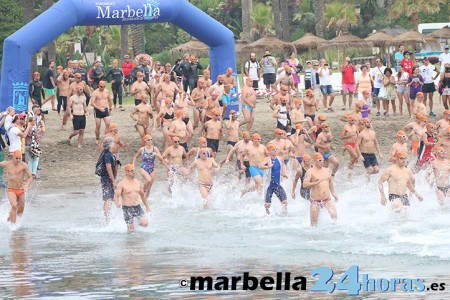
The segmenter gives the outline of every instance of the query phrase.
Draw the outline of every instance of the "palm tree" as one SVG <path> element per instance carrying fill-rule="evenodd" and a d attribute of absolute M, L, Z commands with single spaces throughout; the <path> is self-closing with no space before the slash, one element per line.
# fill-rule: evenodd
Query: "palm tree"
<path fill-rule="evenodd" d="M 419 13 L 434 14 L 440 12 L 440 5 L 447 3 L 447 0 L 435 0 L 431 1 L 427 0 L 395 0 L 389 10 L 389 17 L 392 19 L 397 19 L 402 16 L 406 16 L 410 18 L 411 23 L 417 26 L 420 22 L 420 18 Z"/>
<path fill-rule="evenodd" d="M 316 36 L 324 38 L 324 26 L 323 28 L 324 22 L 324 0 L 315 0 L 314 3 L 314 11 L 316 22 L 315 26 Z"/>
<path fill-rule="evenodd" d="M 129 34 L 128 25 L 122 25 L 121 28 L 121 35 L 120 54 L 122 60 L 124 56 L 125 55 L 129 54 Z"/>
<path fill-rule="evenodd" d="M 335 30 L 337 36 L 342 31 L 347 31 L 350 26 L 358 24 L 358 18 L 352 5 L 345 3 L 333 2 L 325 5 L 325 19 L 328 24 L 326 28 L 331 28 Z"/>
<path fill-rule="evenodd" d="M 134 56 L 139 55 L 137 54 L 143 53 L 143 24 L 134 24 L 136 25 L 131 25 L 131 30 L 132 44 L 133 52 Z"/>
<path fill-rule="evenodd" d="M 282 27 L 282 34 L 283 40 L 288 41 L 290 41 L 290 27 L 291 29 L 290 23 L 291 17 L 289 14 L 289 1 L 287 0 L 279 0 L 280 4 L 280 12 Z"/>
<path fill-rule="evenodd" d="M 242 10 L 242 23 L 243 35 L 243 39 L 250 43 L 251 41 L 252 43 L 252 36 L 251 32 L 252 26 L 251 14 L 253 7 L 253 1 L 251 0 L 241 0 Z"/>
<path fill-rule="evenodd" d="M 275 34 L 277 38 L 282 39 L 283 39 L 283 29 L 281 15 L 280 0 L 272 0 L 271 5 L 272 3 L 272 11 L 274 20 L 275 30 Z"/>
<path fill-rule="evenodd" d="M 56 48 L 55 41 L 51 41 L 47 46 L 48 50 L 48 61 L 55 61 L 56 59 Z M 48 9 L 52 6 L 54 1 L 52 0 L 42 0 L 42 6 L 41 4 L 42 10 L 42 12 L 46 11 Z"/>
<path fill-rule="evenodd" d="M 273 34 L 274 19 L 273 19 L 271 7 L 261 3 L 256 3 L 258 4 L 254 5 L 251 17 L 253 24 L 252 32 L 257 33 L 260 38 L 268 34 Z"/>

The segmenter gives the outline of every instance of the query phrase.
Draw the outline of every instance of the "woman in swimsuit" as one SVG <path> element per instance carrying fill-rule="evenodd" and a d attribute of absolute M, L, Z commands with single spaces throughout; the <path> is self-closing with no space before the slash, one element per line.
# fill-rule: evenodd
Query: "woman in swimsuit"
<path fill-rule="evenodd" d="M 163 142 L 164 148 L 166 148 L 171 145 L 171 139 L 168 134 L 169 133 L 168 131 L 173 120 L 174 120 L 175 114 L 173 106 L 173 102 L 171 98 L 166 98 L 164 102 L 165 104 L 160 110 L 157 116 L 153 119 L 154 125 L 153 123 L 153 128 L 157 128 L 157 122 L 162 122 L 159 124 L 162 124 Z"/>
<path fill-rule="evenodd" d="M 168 166 L 163 159 L 158 148 L 154 146 L 152 140 L 152 136 L 148 135 L 144 136 L 145 145 L 139 149 L 133 159 L 133 166 L 140 155 L 141 156 L 142 162 L 140 169 L 140 173 L 145 181 L 144 186 L 144 195 L 146 200 L 149 196 L 150 192 L 155 176 L 155 171 L 154 173 L 155 166 L 154 162 L 156 156 L 164 166 L 168 169 Z"/>

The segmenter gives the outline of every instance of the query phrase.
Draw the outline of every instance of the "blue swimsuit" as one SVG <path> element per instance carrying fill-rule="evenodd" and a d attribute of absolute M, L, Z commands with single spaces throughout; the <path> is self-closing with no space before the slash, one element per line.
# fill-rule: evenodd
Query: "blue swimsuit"
<path fill-rule="evenodd" d="M 145 146 L 143 152 L 141 156 L 142 160 L 141 168 L 145 170 L 148 174 L 152 173 L 154 170 L 154 165 L 155 155 L 154 150 L 153 148 L 151 152 L 147 152 Z"/>

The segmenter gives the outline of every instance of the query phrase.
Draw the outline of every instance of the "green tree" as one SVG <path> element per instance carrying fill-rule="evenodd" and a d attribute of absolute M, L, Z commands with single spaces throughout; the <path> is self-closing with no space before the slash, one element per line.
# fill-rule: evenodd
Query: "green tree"
<path fill-rule="evenodd" d="M 24 25 L 24 11 L 22 6 L 14 0 L 0 0 L 0 15 L 2 16 L 0 19 L 0 61 L 2 60 L 3 50 L 3 43 L 5 39 L 19 29 Z"/>
<path fill-rule="evenodd" d="M 55 61 L 56 59 L 56 48 L 55 41 L 52 41 L 47 45 L 48 49 L 48 61 Z M 53 5 L 54 0 L 42 0 L 42 6 L 41 4 L 42 12 L 43 12 L 48 9 Z"/>
<path fill-rule="evenodd" d="M 354 8 L 351 4 L 337 2 L 333 2 L 325 5 L 325 13 L 324 17 L 327 24 L 327 28 L 330 28 L 336 31 L 336 36 L 342 31 L 348 31 L 349 27 L 353 25 L 358 25 L 358 17 L 355 12 Z"/>
<path fill-rule="evenodd" d="M 120 55 L 121 57 L 119 58 L 123 59 L 124 55 L 129 55 L 129 26 L 127 25 L 122 25 L 121 28 L 121 38 Z"/>
<path fill-rule="evenodd" d="M 143 45 L 143 31 L 144 25 L 142 24 L 135 24 L 131 25 L 131 35 L 132 41 L 133 55 L 135 56 L 142 53 L 144 48 Z"/>
<path fill-rule="evenodd" d="M 438 13 L 440 10 L 440 5 L 448 3 L 448 0 L 397 0 L 393 1 L 392 5 L 389 10 L 389 17 L 394 20 L 399 18 L 403 16 L 409 17 L 411 23 L 417 26 L 420 22 L 420 18 L 419 13 L 434 14 Z"/>
<path fill-rule="evenodd" d="M 260 3 L 256 3 L 258 4 L 254 5 L 251 17 L 252 18 L 253 26 L 252 31 L 256 33 L 261 37 L 265 36 L 265 35 L 274 33 L 273 29 L 274 21 L 271 8 L 270 6 Z"/>

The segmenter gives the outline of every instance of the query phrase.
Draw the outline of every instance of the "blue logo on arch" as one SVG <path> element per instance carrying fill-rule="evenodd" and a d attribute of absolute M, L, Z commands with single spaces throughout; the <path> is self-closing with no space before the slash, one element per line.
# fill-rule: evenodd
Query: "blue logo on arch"
<path fill-rule="evenodd" d="M 13 86 L 13 94 L 12 92 L 13 98 L 13 106 L 15 110 L 20 112 L 23 111 L 27 110 L 28 90 L 28 84 L 25 82 L 17 82 L 12 84 Z"/>

